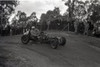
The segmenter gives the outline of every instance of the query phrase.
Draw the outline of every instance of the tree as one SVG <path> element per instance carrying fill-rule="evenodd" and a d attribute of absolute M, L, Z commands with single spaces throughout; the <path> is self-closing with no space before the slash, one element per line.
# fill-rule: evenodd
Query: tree
<path fill-rule="evenodd" d="M 65 18 L 69 20 L 66 21 L 71 22 L 73 21 L 74 13 L 73 15 L 75 5 L 76 5 L 77 0 L 67 0 L 65 3 L 66 6 L 68 6 L 68 10 L 67 8 L 68 13 L 68 17 Z M 71 23 L 68 23 L 68 32 L 69 30 L 69 24 Z M 63 1 L 64 0 L 62 0 L 62 1 Z"/>
<path fill-rule="evenodd" d="M 47 18 L 45 13 L 42 13 L 40 19 L 40 27 L 41 25 L 40 29 L 42 30 L 46 30 L 47 25 L 46 21 L 46 17 Z"/>
<path fill-rule="evenodd" d="M 60 18 L 61 17 L 59 8 L 57 7 L 55 7 L 53 11 L 51 10 L 49 10 L 45 13 L 47 14 L 42 14 L 41 17 L 40 22 L 43 23 L 44 22 L 45 23 L 46 21 L 47 26 L 48 24 L 47 31 L 50 27 L 50 23 L 51 25 L 55 19 L 56 20 Z"/>
<path fill-rule="evenodd" d="M 3 24 L 6 24 L 6 22 L 4 23 L 5 22 L 2 23 L 2 17 L 3 19 L 8 21 L 9 17 L 13 12 L 15 8 L 19 3 L 19 1 L 17 0 L 0 0 L 0 22 L 1 20 L 0 25 Z"/>
<path fill-rule="evenodd" d="M 68 6 L 69 18 L 70 19 L 72 19 L 73 15 L 74 5 L 75 7 L 75 2 L 77 2 L 77 0 L 67 0 L 65 3 L 66 6 Z"/>
<path fill-rule="evenodd" d="M 98 0 L 94 0 L 90 2 L 90 6 L 89 11 L 93 12 L 92 13 L 91 17 L 90 15 L 91 20 L 95 23 L 96 21 L 100 20 L 100 11 L 99 13 L 100 9 L 100 3 L 99 5 L 100 1 Z"/>

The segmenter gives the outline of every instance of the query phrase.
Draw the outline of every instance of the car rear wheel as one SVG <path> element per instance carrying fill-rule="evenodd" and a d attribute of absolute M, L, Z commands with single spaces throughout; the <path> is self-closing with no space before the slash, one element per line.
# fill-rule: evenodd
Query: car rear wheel
<path fill-rule="evenodd" d="M 52 39 L 51 44 L 51 48 L 56 49 L 58 46 L 58 40 L 59 39 L 56 38 Z"/>
<path fill-rule="evenodd" d="M 64 46 L 66 43 L 66 38 L 65 37 L 61 37 L 59 40 L 59 45 Z"/>

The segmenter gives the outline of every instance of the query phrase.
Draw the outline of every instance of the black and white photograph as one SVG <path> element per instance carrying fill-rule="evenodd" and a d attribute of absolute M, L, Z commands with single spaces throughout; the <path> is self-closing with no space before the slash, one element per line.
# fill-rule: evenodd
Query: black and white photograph
<path fill-rule="evenodd" d="M 100 67 L 100 0 L 0 0 L 0 67 Z"/>

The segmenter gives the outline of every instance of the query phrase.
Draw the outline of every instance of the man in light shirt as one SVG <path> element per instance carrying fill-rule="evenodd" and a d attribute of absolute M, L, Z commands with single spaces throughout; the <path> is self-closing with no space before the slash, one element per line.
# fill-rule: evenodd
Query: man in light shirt
<path fill-rule="evenodd" d="M 32 36 L 36 37 L 40 35 L 40 33 L 39 29 L 35 28 L 35 26 L 32 26 L 31 31 L 30 31 Z"/>

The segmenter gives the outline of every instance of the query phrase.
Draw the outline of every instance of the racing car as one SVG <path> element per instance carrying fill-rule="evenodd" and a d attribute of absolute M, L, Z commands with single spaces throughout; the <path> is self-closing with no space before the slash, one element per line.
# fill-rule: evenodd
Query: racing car
<path fill-rule="evenodd" d="M 27 44 L 32 40 L 34 44 L 36 42 L 41 43 L 48 44 L 52 47 L 51 48 L 55 49 L 59 46 L 64 46 L 66 43 L 66 38 L 64 37 L 59 36 L 61 37 L 58 36 L 53 36 L 55 37 L 49 36 L 50 35 L 44 32 L 42 30 L 38 36 L 36 36 L 32 35 L 30 30 L 26 32 L 22 35 L 21 40 L 21 41 L 23 44 Z"/>

